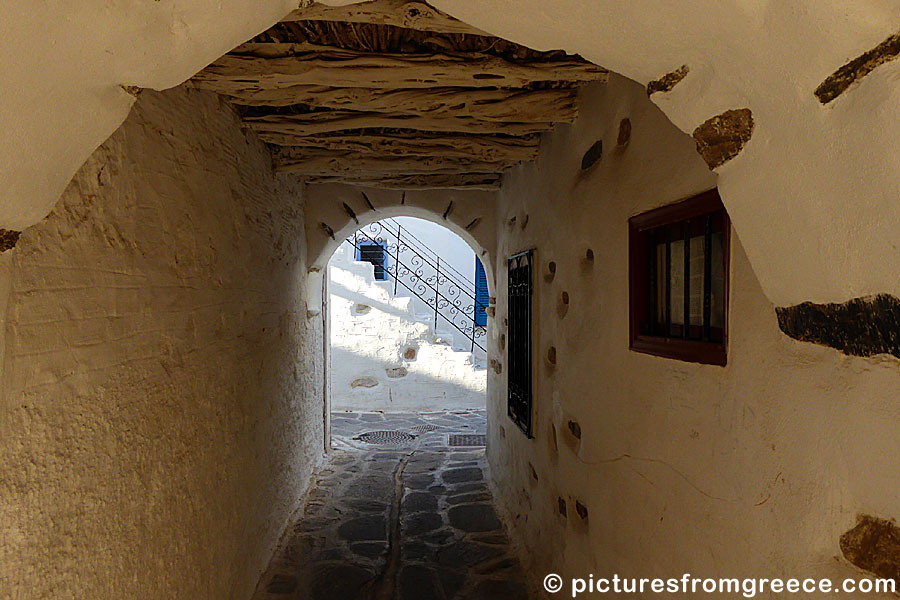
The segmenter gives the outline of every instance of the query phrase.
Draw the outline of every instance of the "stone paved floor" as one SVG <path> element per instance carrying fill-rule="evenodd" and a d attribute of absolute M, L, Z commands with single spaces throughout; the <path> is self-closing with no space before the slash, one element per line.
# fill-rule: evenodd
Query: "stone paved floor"
<path fill-rule="evenodd" d="M 485 411 L 453 411 L 438 413 L 395 415 L 364 413 L 340 413 L 333 415 L 333 451 L 326 465 L 318 472 L 302 517 L 294 526 L 263 579 L 254 600 L 512 600 L 529 599 L 519 561 L 512 555 L 504 529 L 494 510 L 485 478 L 484 447 L 449 447 L 448 434 L 485 434 Z M 390 431 L 403 437 L 382 445 L 367 444 L 357 436 L 372 431 Z"/>

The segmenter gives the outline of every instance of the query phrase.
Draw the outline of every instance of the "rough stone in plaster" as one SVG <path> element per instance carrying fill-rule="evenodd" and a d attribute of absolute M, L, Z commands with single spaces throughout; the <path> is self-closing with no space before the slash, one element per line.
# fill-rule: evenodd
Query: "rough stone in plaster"
<path fill-rule="evenodd" d="M 856 526 L 843 534 L 840 538 L 840 548 L 845 558 L 854 565 L 879 577 L 891 579 L 900 584 L 900 529 L 894 522 L 867 515 L 860 515 Z"/>
<path fill-rule="evenodd" d="M 696 143 L 697 151 L 708 164 L 710 169 L 714 169 L 738 155 L 752 135 L 754 123 L 750 108 L 729 110 L 709 119 L 695 129 L 692 135 Z"/>
<path fill-rule="evenodd" d="M 130 95 L 136 98 L 139 96 L 143 88 L 137 87 L 139 86 L 121 85 L 121 89 Z"/>
<path fill-rule="evenodd" d="M 360 191 L 363 199 L 368 209 L 373 212 L 377 212 L 377 210 L 370 199 L 368 194 L 364 191 Z"/>
<path fill-rule="evenodd" d="M 797 340 L 829 346 L 850 355 L 865 356 L 880 354 L 890 354 L 900 358 L 900 299 L 888 294 L 882 294 L 871 297 L 857 298 L 844 303 L 815 304 L 809 302 L 789 307 L 776 308 L 779 327 L 787 335 Z"/>
<path fill-rule="evenodd" d="M 630 119 L 624 117 L 620 122 L 618 135 L 617 136 L 617 147 L 622 148 L 628 144 L 631 138 L 632 126 Z"/>
<path fill-rule="evenodd" d="M 588 520 L 588 510 L 586 506 L 579 501 L 576 501 L 575 504 L 576 511 L 579 516 L 583 520 Z"/>
<path fill-rule="evenodd" d="M 550 346 L 548 349 L 546 358 L 549 365 L 554 366 L 557 364 L 557 351 L 555 346 Z"/>
<path fill-rule="evenodd" d="M 655 80 L 649 82 L 646 87 L 648 96 L 658 92 L 669 92 L 681 81 L 688 75 L 689 69 L 687 65 L 683 65 L 676 70 L 666 74 Z"/>
<path fill-rule="evenodd" d="M 836 98 L 845 91 L 853 84 L 867 75 L 880 65 L 897 58 L 900 53 L 900 32 L 891 36 L 877 46 L 842 66 L 817 87 L 814 93 L 822 104 L 827 104 Z"/>
<path fill-rule="evenodd" d="M 372 377 L 363 377 L 355 379 L 351 383 L 351 388 L 357 388 L 361 387 L 368 388 L 372 388 L 377 387 L 379 383 L 377 379 Z"/>
<path fill-rule="evenodd" d="M 396 379 L 406 377 L 408 374 L 408 369 L 405 367 L 392 367 L 386 369 L 386 374 L 388 378 Z"/>
<path fill-rule="evenodd" d="M 343 208 L 349 217 L 357 224 L 359 224 L 359 220 L 354 210 L 345 202 L 341 204 Z"/>
<path fill-rule="evenodd" d="M 355 303 L 352 308 L 352 313 L 356 315 L 365 315 L 372 311 L 372 307 L 366 304 L 362 303 Z"/>
<path fill-rule="evenodd" d="M 602 158 L 603 147 L 602 140 L 597 140 L 585 153 L 582 159 L 581 166 L 581 170 L 587 170 Z"/>
<path fill-rule="evenodd" d="M 19 239 L 21 232 L 3 229 L 0 229 L 0 252 L 4 252 L 11 249 L 15 246 Z"/>
<path fill-rule="evenodd" d="M 568 312 L 569 307 L 570 299 L 569 295 L 567 291 L 561 291 L 558 297 L 557 306 L 557 311 L 560 318 L 564 318 Z"/>

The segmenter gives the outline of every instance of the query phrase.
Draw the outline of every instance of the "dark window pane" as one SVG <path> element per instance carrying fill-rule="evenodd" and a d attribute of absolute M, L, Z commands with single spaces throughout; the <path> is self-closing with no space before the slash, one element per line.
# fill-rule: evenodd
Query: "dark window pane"
<path fill-rule="evenodd" d="M 629 221 L 630 234 L 631 346 L 634 350 L 674 358 L 725 365 L 727 273 L 729 220 L 715 189 L 687 200 L 632 217 Z"/>

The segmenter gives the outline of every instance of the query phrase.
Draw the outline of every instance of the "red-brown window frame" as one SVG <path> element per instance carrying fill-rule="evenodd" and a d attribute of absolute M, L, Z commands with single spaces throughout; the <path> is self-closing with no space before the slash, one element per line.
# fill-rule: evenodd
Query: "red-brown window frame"
<path fill-rule="evenodd" d="M 713 189 L 682 201 L 646 212 L 629 219 L 629 262 L 630 350 L 672 359 L 723 366 L 727 364 L 728 312 L 730 285 L 730 221 L 717 190 Z M 650 264 L 648 231 L 661 226 L 676 223 L 714 212 L 723 211 L 722 235 L 724 270 L 724 310 L 722 343 L 640 334 L 650 318 Z"/>

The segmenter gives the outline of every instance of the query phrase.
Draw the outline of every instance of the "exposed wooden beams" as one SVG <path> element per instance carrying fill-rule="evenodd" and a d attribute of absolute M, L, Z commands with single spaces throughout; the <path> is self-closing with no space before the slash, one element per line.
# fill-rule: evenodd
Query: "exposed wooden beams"
<path fill-rule="evenodd" d="M 370 113 L 347 111 L 327 111 L 301 114 L 280 114 L 258 117 L 244 117 L 244 123 L 248 128 L 261 132 L 289 134 L 307 136 L 346 130 L 370 128 L 401 128 L 431 132 L 451 132 L 483 134 L 527 135 L 549 130 L 553 127 L 553 122 L 519 123 L 505 123 L 479 120 L 463 117 L 445 118 L 421 117 L 410 115 L 393 115 L 374 112 Z"/>
<path fill-rule="evenodd" d="M 245 89 L 271 89 L 302 85 L 391 89 L 449 87 L 502 87 L 519 88 L 543 81 L 578 82 L 606 80 L 607 70 L 580 60 L 512 63 L 498 57 L 484 54 L 461 55 L 439 54 L 370 54 L 337 48 L 324 48 L 318 51 L 302 51 L 294 55 L 272 58 L 233 54 L 225 55 L 195 76 L 197 86 L 228 95 L 234 95 Z"/>
<path fill-rule="evenodd" d="M 313 20 L 359 23 L 370 23 L 393 26 L 422 31 L 479 35 L 485 36 L 489 34 L 468 25 L 422 2 L 406 0 L 377 0 L 369 2 L 336 7 L 315 3 L 291 12 L 283 21 Z"/>
<path fill-rule="evenodd" d="M 488 162 L 470 158 L 450 158 L 442 156 L 380 156 L 370 153 L 335 152 L 312 149 L 293 148 L 291 152 L 275 154 L 275 171 L 307 175 L 341 175 L 354 177 L 369 176 L 380 173 L 400 175 L 423 174 L 455 174 L 475 172 L 498 172 L 513 165 L 516 161 L 492 161 Z"/>
<path fill-rule="evenodd" d="M 317 175 L 304 178 L 307 183 L 346 183 L 366 186 L 399 189 L 433 189 L 444 188 L 459 189 L 492 190 L 499 189 L 502 177 L 493 171 L 488 173 L 441 174 L 435 175 L 385 175 L 373 177 L 356 177 Z"/>
<path fill-rule="evenodd" d="M 301 0 L 301 7 L 284 20 L 216 61 L 192 79 L 194 86 L 229 96 L 237 106 L 243 124 L 272 146 L 276 170 L 314 182 L 337 181 L 403 189 L 429 187 L 497 189 L 503 170 L 536 157 L 541 133 L 577 117 L 578 85 L 607 79 L 606 70 L 560 50 L 540 52 L 481 32 L 422 2 L 411 0 L 377 0 L 337 8 Z"/>
<path fill-rule="evenodd" d="M 489 121 L 512 121 L 573 122 L 577 114 L 577 90 L 570 88 L 535 90 L 480 88 L 448 88 L 388 90 L 365 88 L 336 88 L 317 86 L 294 86 L 288 88 L 245 90 L 236 91 L 232 98 L 236 104 L 248 106 L 269 106 L 278 107 L 298 105 L 344 110 L 426 116 L 469 117 Z"/>
<path fill-rule="evenodd" d="M 383 156 L 429 156 L 453 158 L 467 158 L 486 162 L 515 163 L 534 159 L 537 155 L 540 137 L 536 135 L 516 137 L 480 135 L 461 135 L 414 132 L 410 131 L 390 135 L 370 133 L 354 135 L 345 132 L 333 135 L 307 136 L 295 136 L 283 134 L 260 133 L 258 137 L 269 143 L 281 146 L 275 153 L 280 156 L 299 156 L 292 147 L 343 152 L 367 153 Z"/>

